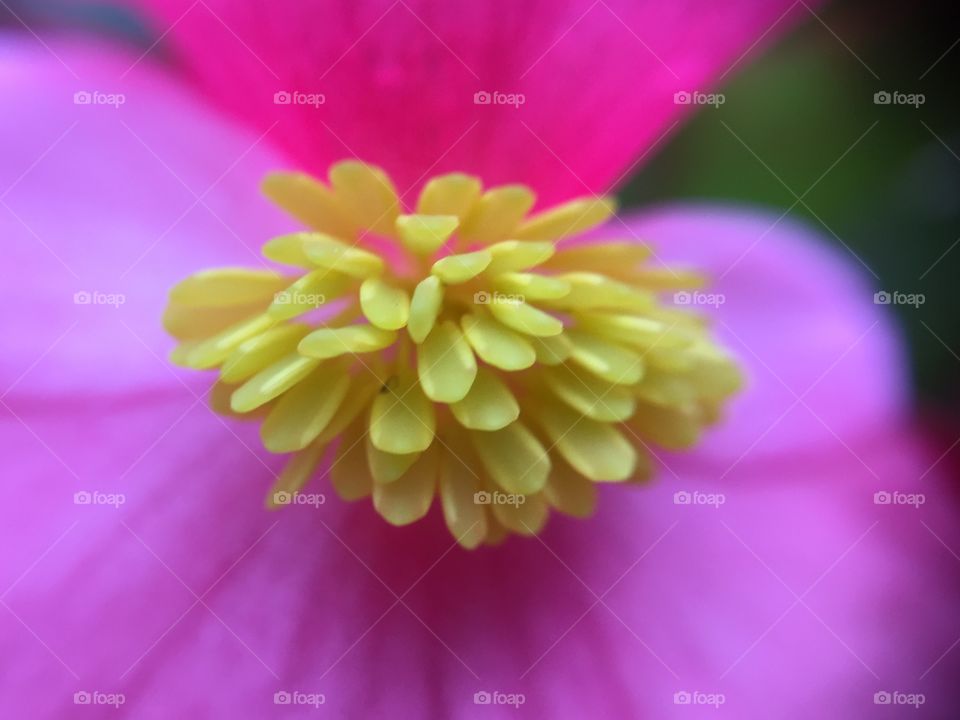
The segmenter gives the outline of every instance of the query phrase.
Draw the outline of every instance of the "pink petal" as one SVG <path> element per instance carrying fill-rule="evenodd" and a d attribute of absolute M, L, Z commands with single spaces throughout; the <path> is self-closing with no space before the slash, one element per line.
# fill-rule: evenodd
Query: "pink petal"
<path fill-rule="evenodd" d="M 7 109 L 0 117 L 0 235 L 4 240 L 4 259 L 0 266 L 0 325 L 15 342 L 5 342 L 0 364 L 3 391 L 32 393 L 98 393 L 180 383 L 163 358 L 173 344 L 160 325 L 168 289 L 175 281 L 205 267 L 235 264 L 257 266 L 259 244 L 291 224 L 257 192 L 262 173 L 281 164 L 266 149 L 270 135 L 238 130 L 199 105 L 193 97 L 131 55 L 56 42 L 49 52 L 31 36 L 0 35 L 0 98 Z M 123 93 L 123 105 L 74 104 L 74 92 Z M 75 304 L 86 299 L 109 304 Z"/>
<path fill-rule="evenodd" d="M 696 297 L 706 304 L 714 293 L 721 302 L 694 306 L 712 318 L 715 333 L 738 358 L 747 371 L 747 386 L 729 408 L 728 419 L 709 433 L 700 453 L 725 462 L 733 472 L 742 456 L 759 457 L 791 451 L 807 453 L 842 449 L 852 435 L 878 432 L 907 413 L 905 361 L 893 321 L 885 306 L 875 306 L 867 272 L 853 255 L 833 247 L 813 228 L 770 212 L 719 206 L 679 205 L 639 213 L 625 220 L 630 235 L 650 243 L 659 260 L 705 272 L 713 282 Z M 623 231 L 623 227 L 613 222 L 609 232 Z M 869 466 L 868 471 L 879 474 L 880 468 Z"/>
<path fill-rule="evenodd" d="M 129 717 L 291 717 L 273 703 L 276 692 L 323 693 L 330 715 L 471 717 L 511 716 L 472 702 L 477 691 L 525 694 L 522 717 L 661 717 L 671 715 L 676 692 L 724 693 L 726 702 L 716 718 L 870 717 L 875 691 L 925 692 L 928 712 L 950 707 L 960 654 L 948 652 L 960 629 L 956 615 L 958 564 L 952 497 L 941 473 L 924 473 L 936 456 L 905 435 L 890 433 L 850 441 L 857 454 L 884 470 L 879 483 L 849 454 L 826 447 L 815 458 L 787 455 L 762 462 L 750 457 L 737 481 L 716 485 L 717 466 L 680 471 L 649 488 L 607 488 L 597 517 L 586 523 L 555 517 L 544 536 L 471 553 L 453 547 L 435 511 L 425 523 L 404 529 L 389 528 L 365 503 L 345 507 L 319 479 L 305 491 L 326 494 L 326 503 L 267 515 L 260 502 L 277 463 L 260 464 L 252 426 L 225 426 L 185 391 L 34 412 L 14 404 L 21 422 L 6 416 L 0 441 L 9 479 L 0 513 L 4 552 L 0 566 L 0 650 L 10 662 L 0 684 L 6 715 L 35 718 L 72 717 L 74 692 L 123 693 Z M 879 489 L 926 493 L 922 507 L 874 505 Z M 75 491 L 125 493 L 121 507 L 74 504 Z M 726 494 L 723 506 L 674 504 L 677 491 Z M 312 717 L 313 708 L 295 707 L 293 717 Z"/>
<path fill-rule="evenodd" d="M 809 11 L 787 0 L 716 2 L 695 0 L 679 3 L 627 0 L 517 3 L 512 0 L 460 3 L 379 0 L 326 2 L 294 0 L 273 3 L 214 0 L 198 4 L 188 0 L 140 0 L 154 13 L 156 30 L 171 42 L 206 96 L 259 127 L 279 120 L 278 136 L 293 162 L 322 173 L 332 161 L 353 155 L 381 165 L 393 175 L 404 195 L 422 183 L 424 173 L 449 170 L 477 173 L 489 183 L 527 182 L 537 189 L 542 200 L 551 202 L 587 191 L 606 192 L 630 172 L 629 163 L 651 151 L 691 106 L 673 102 L 676 91 L 706 91 L 740 65 L 743 54 L 807 17 Z M 477 92 L 523 95 L 523 105 L 476 105 Z M 275 93 L 316 95 L 302 104 L 275 105 Z"/>

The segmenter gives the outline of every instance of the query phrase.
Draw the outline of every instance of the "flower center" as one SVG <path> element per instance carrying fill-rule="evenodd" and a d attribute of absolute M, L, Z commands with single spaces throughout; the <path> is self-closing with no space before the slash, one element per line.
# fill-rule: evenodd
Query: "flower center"
<path fill-rule="evenodd" d="M 638 243 L 577 237 L 608 220 L 615 209 L 610 199 L 578 199 L 529 217 L 536 198 L 526 186 L 510 185 L 483 190 L 479 179 L 458 173 L 433 178 L 424 186 L 413 212 L 406 212 L 389 178 L 379 169 L 353 160 L 333 165 L 328 185 L 301 174 L 271 174 L 264 182 L 265 195 L 311 229 L 270 239 L 262 255 L 294 272 L 229 268 L 199 272 L 172 288 L 164 326 L 181 342 L 171 355 L 174 363 L 197 369 L 219 368 L 210 403 L 222 414 L 262 420 L 261 437 L 268 451 L 293 454 L 267 497 L 268 508 L 292 503 L 309 479 L 323 466 L 339 496 L 349 501 L 371 496 L 376 510 L 393 525 L 412 523 L 425 515 L 438 494 L 448 528 L 464 547 L 497 542 L 510 533 L 535 534 L 545 525 L 550 508 L 579 517 L 592 513 L 598 482 L 640 482 L 652 475 L 650 445 L 672 450 L 690 447 L 741 383 L 738 367 L 710 338 L 701 319 L 663 298 L 699 288 L 700 276 L 650 264 L 650 248 Z"/>

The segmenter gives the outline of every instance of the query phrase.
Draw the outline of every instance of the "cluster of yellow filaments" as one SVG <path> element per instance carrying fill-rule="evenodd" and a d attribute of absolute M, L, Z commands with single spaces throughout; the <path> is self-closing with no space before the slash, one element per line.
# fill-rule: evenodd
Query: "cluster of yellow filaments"
<path fill-rule="evenodd" d="M 379 169 L 354 160 L 333 165 L 327 185 L 303 174 L 273 173 L 263 182 L 266 195 L 311 230 L 273 238 L 261 250 L 266 258 L 296 271 L 226 268 L 199 272 L 173 287 L 164 322 L 180 343 L 171 356 L 176 364 L 197 369 L 220 368 L 210 404 L 224 415 L 262 419 L 260 435 L 269 452 L 293 453 L 267 497 L 268 508 L 287 503 L 322 466 L 343 500 L 371 497 L 376 510 L 390 523 L 401 525 L 423 518 L 438 493 L 447 527 L 460 544 L 469 548 L 502 540 L 508 533 L 535 534 L 544 526 L 551 507 L 581 518 L 593 512 L 597 482 L 643 481 L 651 475 L 651 445 L 673 450 L 691 446 L 741 382 L 737 366 L 709 339 L 702 319 L 663 300 L 675 292 L 700 287 L 700 276 L 650 264 L 650 248 L 636 241 L 577 241 L 577 236 L 609 219 L 615 209 L 609 199 L 579 199 L 528 217 L 536 198 L 526 186 L 509 185 L 483 190 L 477 178 L 457 173 L 435 177 L 423 187 L 414 213 L 406 214 L 390 179 Z"/>

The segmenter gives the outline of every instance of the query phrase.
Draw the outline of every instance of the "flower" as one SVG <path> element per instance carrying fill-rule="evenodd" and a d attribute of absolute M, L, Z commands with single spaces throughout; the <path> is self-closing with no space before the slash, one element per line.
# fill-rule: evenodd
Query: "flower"
<path fill-rule="evenodd" d="M 687 699 L 713 699 L 718 717 L 870 716 L 878 693 L 924 693 L 924 712 L 949 714 L 957 665 L 956 567 L 951 496 L 936 457 L 910 426 L 898 334 L 849 259 L 828 249 L 811 229 L 756 209 L 680 204 L 622 215 L 628 236 L 648 239 L 667 263 L 695 264 L 727 302 L 711 311 L 719 337 L 744 361 L 747 386 L 694 453 L 657 456 L 664 479 L 643 488 L 601 488 L 596 516 L 585 522 L 556 517 L 541 535 L 467 553 L 456 546 L 436 511 L 411 528 L 390 527 L 368 505 L 327 500 L 322 482 L 303 488 L 314 501 L 275 515 L 262 511 L 263 492 L 281 471 L 277 458 L 263 451 L 254 427 L 209 412 L 207 378 L 171 369 L 162 354 L 173 345 L 158 323 L 170 286 L 198 268 L 251 264 L 262 239 L 276 235 L 285 218 L 258 197 L 257 184 L 272 169 L 299 167 L 316 175 L 346 155 L 367 158 L 389 171 L 403 197 L 422 174 L 464 170 L 492 185 L 518 181 L 536 188 L 547 206 L 589 191 L 600 194 L 689 107 L 672 103 L 674 91 L 707 86 L 784 14 L 785 3 L 661 4 L 417 4 L 228 3 L 209 0 L 195 6 L 160 3 L 171 50 L 203 93 L 146 57 L 62 38 L 9 33 L 0 36 L 0 93 L 11 112 L 0 114 L 0 234 L 4 239 L 0 315 L 7 342 L 1 357 L 5 501 L 0 507 L 0 646 L 10 665 L 0 683 L 0 702 L 11 717 L 63 718 L 119 707 L 131 716 L 264 717 L 329 714 L 553 717 L 670 715 Z M 340 58 L 323 83 L 300 92 L 327 92 L 320 124 L 313 106 L 273 105 L 271 95 L 317 75 Z M 516 78 L 543 56 L 512 92 L 528 95 L 523 107 L 463 105 L 461 98 Z M 925 493 L 924 505 L 874 505 L 875 492 Z M 123 105 L 73 104 L 74 93 L 125 96 Z"/>
<path fill-rule="evenodd" d="M 377 512 L 399 526 L 423 518 L 438 493 L 449 530 L 464 547 L 503 540 L 507 533 L 536 534 L 544 527 L 550 506 L 576 516 L 590 515 L 595 505 L 594 482 L 647 479 L 650 474 L 649 441 L 674 450 L 691 446 L 741 381 L 735 365 L 709 338 L 697 318 L 660 303 L 656 292 L 674 288 L 679 302 L 688 302 L 700 279 L 694 275 L 643 266 L 651 251 L 645 245 L 620 241 L 556 246 L 606 221 L 614 210 L 610 199 L 577 199 L 527 218 L 535 194 L 520 184 L 482 190 L 481 179 L 454 172 L 426 182 L 413 214 L 404 214 L 394 186 L 380 168 L 345 160 L 330 169 L 330 187 L 298 173 L 269 175 L 263 188 L 275 202 L 314 230 L 273 238 L 262 249 L 267 259 L 302 270 L 300 274 L 230 268 L 201 271 L 174 286 L 165 316 L 168 329 L 182 341 L 173 354 L 174 362 L 197 369 L 220 368 L 217 406 L 236 417 L 264 416 L 260 437 L 271 452 L 293 453 L 267 496 L 267 507 L 286 506 L 317 471 L 328 445 L 339 438 L 336 456 L 326 471 L 343 500 L 372 496 Z M 317 325 L 301 319 L 329 302 L 338 308 Z M 387 258 L 359 245 L 374 234 Z"/>

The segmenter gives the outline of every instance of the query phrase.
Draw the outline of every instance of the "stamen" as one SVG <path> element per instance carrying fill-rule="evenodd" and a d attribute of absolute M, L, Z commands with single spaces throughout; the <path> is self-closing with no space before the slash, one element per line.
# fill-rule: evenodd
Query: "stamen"
<path fill-rule="evenodd" d="M 665 301 L 663 294 L 702 287 L 704 278 L 695 272 L 651 265 L 648 245 L 615 239 L 586 243 L 575 238 L 608 220 L 616 208 L 609 198 L 581 198 L 528 217 L 536 197 L 530 189 L 516 184 L 483 190 L 479 179 L 458 172 L 427 181 L 413 210 L 404 206 L 387 174 L 373 166 L 351 160 L 332 166 L 328 185 L 300 173 L 274 173 L 264 179 L 264 194 L 308 228 L 264 243 L 263 256 L 291 271 L 226 268 L 199 272 L 172 288 L 163 324 L 180 342 L 170 359 L 196 369 L 219 368 L 210 403 L 218 414 L 260 420 L 264 448 L 291 456 L 267 498 L 268 509 L 283 505 L 279 498 L 299 491 L 332 456 L 327 473 L 337 494 L 347 502 L 367 498 L 388 522 L 402 526 L 424 517 L 437 495 L 449 531 L 466 548 L 541 531 L 552 510 L 579 517 L 590 516 L 596 505 L 596 482 L 645 482 L 654 471 L 649 446 L 679 451 L 694 446 L 742 382 L 738 366 L 710 338 L 703 319 Z"/>

